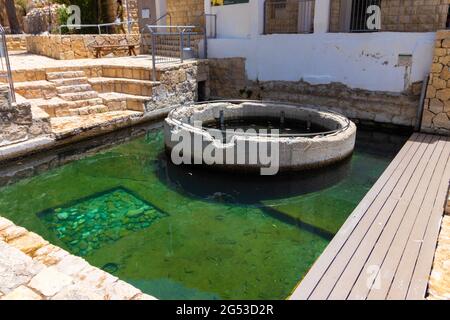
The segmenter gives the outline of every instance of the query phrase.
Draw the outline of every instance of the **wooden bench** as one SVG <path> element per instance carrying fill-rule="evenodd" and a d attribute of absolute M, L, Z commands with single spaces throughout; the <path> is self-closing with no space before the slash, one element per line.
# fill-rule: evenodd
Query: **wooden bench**
<path fill-rule="evenodd" d="M 101 58 L 102 56 L 102 52 L 107 51 L 110 53 L 114 52 L 116 50 L 128 50 L 128 55 L 131 56 L 133 55 L 136 56 L 135 47 L 139 46 L 138 45 L 137 43 L 131 43 L 133 44 L 129 44 L 109 45 L 93 45 L 92 48 L 94 49 L 96 58 Z"/>

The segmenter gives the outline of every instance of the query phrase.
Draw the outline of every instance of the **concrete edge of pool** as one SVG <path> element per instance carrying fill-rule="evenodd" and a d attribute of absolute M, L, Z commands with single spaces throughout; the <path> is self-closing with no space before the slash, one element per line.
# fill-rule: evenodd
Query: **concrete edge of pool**
<path fill-rule="evenodd" d="M 146 113 L 147 114 L 136 116 L 130 115 L 130 116 L 113 119 L 108 122 L 103 122 L 93 123 L 89 126 L 85 127 L 78 127 L 53 137 L 54 136 L 44 136 L 12 145 L 0 147 L 0 162 L 5 162 L 56 148 L 92 138 L 125 128 L 145 123 L 159 120 L 163 118 L 175 107 L 171 106 Z"/>

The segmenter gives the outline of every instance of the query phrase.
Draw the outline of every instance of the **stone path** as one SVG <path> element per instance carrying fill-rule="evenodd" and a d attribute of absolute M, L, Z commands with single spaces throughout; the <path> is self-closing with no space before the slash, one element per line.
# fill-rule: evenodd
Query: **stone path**
<path fill-rule="evenodd" d="M 113 66 L 142 67 L 150 69 L 152 68 L 152 57 L 149 55 L 143 55 L 127 57 L 114 57 L 110 58 L 88 59 L 60 60 L 53 59 L 48 57 L 34 54 L 24 53 L 10 53 L 10 60 L 12 71 L 21 70 L 28 70 L 50 68 L 88 67 L 93 66 Z M 160 70 L 182 65 L 181 63 L 175 62 L 168 63 L 161 63 L 157 65 L 157 69 Z M 187 64 L 193 61 L 187 61 L 183 64 Z"/>
<path fill-rule="evenodd" d="M 450 300 L 450 195 L 449 193 L 445 214 L 443 218 L 438 244 L 434 259 L 433 267 L 429 282 L 428 293 L 429 295 L 427 299 Z"/>
<path fill-rule="evenodd" d="M 38 235 L 14 224 L 5 218 L 0 217 L 0 300 L 154 300 L 154 297 L 144 294 L 139 290 L 127 283 L 97 268 L 90 265 L 84 259 L 72 255 L 60 248 L 51 244 Z"/>

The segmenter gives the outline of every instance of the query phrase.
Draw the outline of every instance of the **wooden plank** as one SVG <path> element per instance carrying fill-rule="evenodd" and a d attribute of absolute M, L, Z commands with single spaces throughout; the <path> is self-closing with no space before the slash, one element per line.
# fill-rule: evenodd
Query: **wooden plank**
<path fill-rule="evenodd" d="M 331 299 L 346 299 L 352 290 L 355 283 L 362 271 L 368 259 L 373 252 L 374 248 L 377 248 L 374 265 L 372 266 L 380 266 L 395 233 L 415 193 L 419 182 L 436 147 L 437 137 L 429 137 L 429 143 L 426 139 L 420 148 L 423 152 L 420 151 L 421 156 L 412 161 L 401 177 L 392 193 L 388 198 L 383 207 L 378 211 L 376 219 L 369 225 L 365 226 L 359 231 L 363 236 L 358 246 L 352 246 L 347 250 L 351 251 L 351 257 L 328 298 Z M 371 273 L 366 275 L 370 277 L 374 271 L 370 268 Z M 378 247 L 377 246 L 378 241 L 382 241 Z M 380 234 L 385 236 L 380 238 Z"/>
<path fill-rule="evenodd" d="M 417 147 L 416 141 L 422 141 L 425 136 L 414 133 L 410 138 L 370 190 L 348 218 L 339 231 L 321 255 L 316 261 L 310 270 L 294 291 L 290 298 L 303 300 L 308 299 L 314 289 L 342 247 L 346 242 L 348 237 L 359 222 L 368 208 L 378 196 L 380 191 L 383 189 L 391 175 L 396 171 L 410 153 L 415 151 Z"/>
<path fill-rule="evenodd" d="M 436 146 L 433 152 L 429 156 L 429 161 L 424 161 L 420 164 L 425 167 L 415 172 L 408 185 L 415 187 L 415 191 L 412 199 L 408 199 L 402 198 L 399 202 L 395 211 L 388 224 L 383 231 L 371 255 L 353 288 L 351 293 L 348 299 L 385 299 L 396 271 L 409 236 L 424 199 L 429 186 L 432 181 L 433 171 L 436 175 L 435 169 L 445 145 L 444 141 L 439 141 L 436 136 L 434 144 Z M 375 268 L 379 268 L 378 273 L 371 273 Z M 442 170 L 438 175 L 442 175 Z M 376 280 L 375 287 L 373 281 Z"/>
<path fill-rule="evenodd" d="M 450 168 L 450 155 L 447 160 L 445 172 L 440 183 L 437 197 L 433 207 L 432 213 L 423 238 L 419 254 L 406 298 L 409 299 L 421 299 L 425 296 L 429 278 L 429 271 L 431 270 L 438 237 L 441 225 L 441 222 L 445 206 L 446 197 L 449 186 Z M 449 147 L 446 148 L 448 151 Z"/>
<path fill-rule="evenodd" d="M 387 183 L 383 187 L 376 198 L 364 213 L 357 226 L 351 233 L 346 240 L 345 244 L 342 246 L 341 250 L 320 281 L 317 285 L 314 291 L 310 296 L 311 299 L 326 299 L 335 285 L 361 241 L 364 237 L 366 232 L 377 216 L 382 207 L 384 206 L 390 195 L 398 187 L 398 183 L 404 172 L 414 167 L 421 157 L 425 149 L 424 145 L 420 143 L 424 140 L 427 141 L 430 139 L 426 136 L 419 136 L 419 140 L 415 142 L 405 158 L 388 179 Z"/>
<path fill-rule="evenodd" d="M 426 196 L 416 218 L 412 229 L 409 235 L 405 248 L 403 252 L 394 278 L 390 288 L 387 298 L 396 300 L 405 299 L 420 250 L 420 245 L 424 238 L 425 233 L 431 214 L 434 203 L 439 196 L 438 191 L 441 179 L 450 179 L 450 177 L 446 177 L 444 172 L 450 150 L 450 145 L 447 138 L 441 138 L 440 142 L 443 146 L 429 186 L 427 192 Z M 431 272 L 428 269 L 428 274 Z"/>

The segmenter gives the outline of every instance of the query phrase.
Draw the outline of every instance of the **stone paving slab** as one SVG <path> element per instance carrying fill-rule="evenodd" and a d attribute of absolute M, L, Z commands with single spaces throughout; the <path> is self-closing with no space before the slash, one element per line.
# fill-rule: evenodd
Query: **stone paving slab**
<path fill-rule="evenodd" d="M 155 298 L 143 293 L 133 286 L 102 270 L 92 266 L 82 258 L 75 256 L 60 248 L 49 243 L 37 234 L 28 231 L 24 228 L 14 225 L 10 220 L 0 217 L 0 300 L 155 300 Z"/>
<path fill-rule="evenodd" d="M 444 216 L 443 218 L 437 247 L 434 259 L 432 272 L 430 277 L 428 291 L 428 299 L 433 300 L 450 300 L 450 193 L 449 195 Z"/>
<path fill-rule="evenodd" d="M 48 57 L 34 54 L 24 53 L 11 53 L 10 56 L 11 69 L 14 71 L 21 70 L 27 70 L 51 68 L 89 67 L 102 66 L 139 67 L 152 69 L 152 57 L 149 55 L 143 55 L 127 57 L 117 57 L 93 59 L 56 60 Z M 172 67 L 192 63 L 192 61 L 187 61 L 182 64 L 178 62 L 162 63 L 157 65 L 157 69 L 161 70 Z"/>

